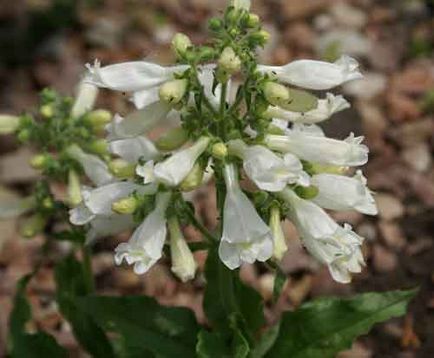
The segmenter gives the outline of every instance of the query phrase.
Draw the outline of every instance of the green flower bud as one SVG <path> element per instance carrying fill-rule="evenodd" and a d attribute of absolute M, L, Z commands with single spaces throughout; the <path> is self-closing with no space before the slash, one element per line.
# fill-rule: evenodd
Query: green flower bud
<path fill-rule="evenodd" d="M 159 92 L 159 96 L 162 101 L 170 105 L 174 105 L 180 102 L 186 93 L 188 82 L 186 79 L 182 79 L 176 80 L 169 81 L 165 83 L 160 87 Z"/>
<path fill-rule="evenodd" d="M 246 23 L 248 27 L 253 28 L 259 25 L 260 21 L 260 19 L 258 15 L 251 13 L 248 16 Z"/>
<path fill-rule="evenodd" d="M 187 35 L 180 33 L 178 33 L 173 37 L 172 42 L 172 48 L 178 57 L 180 57 L 184 56 L 188 49 L 188 48 L 192 46 L 192 43 L 188 36 L 185 36 Z"/>
<path fill-rule="evenodd" d="M 236 54 L 234 50 L 230 47 L 226 47 L 223 51 L 219 59 L 218 64 L 220 69 L 225 72 L 229 74 L 234 74 L 238 72 L 241 68 L 242 63 L 240 59 Z"/>
<path fill-rule="evenodd" d="M 212 154 L 213 157 L 220 160 L 224 160 L 228 155 L 228 147 L 223 143 L 217 143 L 213 145 L 211 150 Z"/>
<path fill-rule="evenodd" d="M 46 220 L 43 216 L 39 214 L 36 214 L 26 219 L 22 222 L 20 229 L 20 233 L 22 237 L 27 238 L 32 238 L 43 231 L 45 227 L 47 221 Z"/>
<path fill-rule="evenodd" d="M 48 155 L 44 154 L 37 154 L 39 155 L 35 155 L 30 161 L 30 163 L 31 167 L 37 170 L 41 170 L 44 169 L 44 168 L 50 159 L 50 158 Z"/>
<path fill-rule="evenodd" d="M 272 206 L 270 213 L 270 221 L 269 225 L 271 230 L 274 241 L 274 249 L 273 256 L 279 261 L 281 261 L 284 255 L 288 248 L 286 242 L 284 233 L 282 228 L 281 221 L 281 216 L 279 208 L 276 206 Z"/>
<path fill-rule="evenodd" d="M 110 112 L 106 110 L 99 109 L 91 112 L 86 115 L 84 120 L 89 124 L 95 128 L 99 128 L 103 127 L 111 122 L 112 116 Z"/>
<path fill-rule="evenodd" d="M 113 175 L 119 179 L 124 179 L 133 178 L 135 175 L 135 165 L 129 163 L 122 159 L 113 159 L 108 165 L 110 171 Z"/>
<path fill-rule="evenodd" d="M 309 200 L 313 199 L 314 198 L 318 195 L 319 191 L 317 187 L 315 186 L 311 186 L 307 187 L 297 186 L 294 190 L 298 196 L 304 199 Z"/>
<path fill-rule="evenodd" d="M 109 153 L 108 146 L 108 142 L 104 139 L 99 139 L 92 141 L 88 146 L 88 150 L 93 153 L 100 155 L 105 155 Z"/>
<path fill-rule="evenodd" d="M 11 134 L 15 132 L 18 128 L 20 124 L 20 118 L 16 116 L 8 115 L 0 115 L 0 134 Z"/>
<path fill-rule="evenodd" d="M 182 182 L 180 185 L 180 189 L 185 192 L 189 192 L 197 188 L 202 185 L 204 175 L 204 171 L 202 167 L 199 163 L 196 163 L 193 168 L 187 176 Z"/>
<path fill-rule="evenodd" d="M 276 106 L 281 106 L 287 104 L 290 100 L 290 94 L 288 88 L 280 84 L 273 82 L 267 82 L 264 86 L 264 94 L 267 100 L 268 101 L 272 104 Z"/>
<path fill-rule="evenodd" d="M 47 197 L 43 199 L 42 203 L 42 207 L 45 209 L 50 210 L 54 208 L 54 203 L 52 199 L 53 198 Z"/>
<path fill-rule="evenodd" d="M 270 35 L 267 31 L 263 30 L 259 30 L 261 31 L 256 32 L 251 35 L 251 39 L 261 45 L 265 45 L 268 41 L 270 39 Z"/>
<path fill-rule="evenodd" d="M 72 207 L 76 207 L 77 206 L 81 203 L 83 199 L 81 191 L 81 187 L 79 175 L 73 170 L 70 170 L 68 173 L 67 199 L 68 204 Z"/>
<path fill-rule="evenodd" d="M 169 130 L 156 141 L 155 144 L 158 149 L 162 151 L 172 151 L 177 149 L 184 145 L 188 140 L 188 133 L 182 127 L 178 127 Z"/>
<path fill-rule="evenodd" d="M 282 129 L 274 125 L 270 125 L 267 130 L 268 135 L 269 134 L 276 135 L 283 135 L 286 133 Z"/>
<path fill-rule="evenodd" d="M 23 143 L 27 142 L 30 138 L 31 134 L 29 130 L 27 129 L 22 129 L 24 130 L 20 130 L 17 137 L 19 141 Z"/>
<path fill-rule="evenodd" d="M 206 46 L 202 46 L 199 51 L 198 56 L 199 57 L 201 61 L 208 61 L 214 59 L 214 58 L 216 51 L 211 47 Z"/>
<path fill-rule="evenodd" d="M 328 165 L 324 165 L 313 163 L 309 163 L 307 168 L 310 173 L 315 174 L 319 174 L 323 173 L 340 175 L 344 175 L 347 173 L 348 167 L 343 167 Z"/>
<path fill-rule="evenodd" d="M 54 115 L 54 108 L 51 104 L 47 104 L 40 107 L 39 111 L 42 116 L 43 117 L 47 119 L 52 118 Z"/>
<path fill-rule="evenodd" d="M 218 31 L 223 27 L 223 23 L 221 19 L 217 18 L 213 18 L 211 19 L 210 19 L 208 24 L 210 29 L 210 30 L 214 31 Z"/>
<path fill-rule="evenodd" d="M 112 206 L 112 211 L 119 214 L 125 214 L 123 215 L 129 214 L 133 214 L 136 210 L 138 206 L 138 201 L 136 198 L 132 197 L 127 197 L 129 198 L 125 198 L 113 203 Z"/>

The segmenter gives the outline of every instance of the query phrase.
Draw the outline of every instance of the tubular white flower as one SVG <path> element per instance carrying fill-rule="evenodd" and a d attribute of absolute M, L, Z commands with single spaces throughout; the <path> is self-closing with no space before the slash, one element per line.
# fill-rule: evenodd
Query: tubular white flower
<path fill-rule="evenodd" d="M 256 211 L 253 205 L 243 192 L 239 186 L 236 168 L 233 164 L 226 164 L 224 170 L 224 175 L 227 191 L 224 205 L 223 230 L 219 251 L 220 258 L 230 270 L 238 267 L 243 263 L 252 263 L 257 260 L 263 262 L 267 260 L 272 256 L 273 250 L 273 241 L 270 229 L 261 218 Z"/>
<path fill-rule="evenodd" d="M 90 227 L 86 235 L 86 244 L 88 245 L 94 242 L 96 239 L 116 235 L 136 227 L 136 224 L 132 215 L 122 215 L 114 214 L 109 217 L 99 216 L 93 219 L 90 223 Z"/>
<path fill-rule="evenodd" d="M 75 101 L 71 111 L 71 117 L 80 117 L 93 108 L 98 94 L 98 88 L 94 85 L 85 81 L 81 81 L 79 85 Z"/>
<path fill-rule="evenodd" d="M 154 102 L 158 101 L 158 88 L 164 83 L 172 79 L 175 73 L 180 73 L 188 69 L 189 65 L 183 65 L 168 67 L 164 67 L 150 62 L 142 61 L 129 62 L 106 66 L 101 68 L 100 62 L 95 61 L 94 66 L 88 65 L 89 74 L 85 80 L 99 87 L 125 92 L 133 92 L 133 100 L 137 108 L 142 108 Z"/>
<path fill-rule="evenodd" d="M 274 247 L 273 256 L 279 261 L 281 261 L 284 255 L 288 249 L 286 242 L 285 236 L 282 228 L 280 211 L 278 207 L 273 207 L 270 212 L 270 226 L 274 241 Z"/>
<path fill-rule="evenodd" d="M 286 189 L 278 195 L 290 205 L 289 217 L 295 225 L 307 250 L 318 260 L 322 263 L 327 265 L 332 276 L 337 282 L 344 283 L 349 283 L 351 280 L 351 273 L 357 273 L 361 272 L 364 262 L 360 248 L 364 239 L 353 232 L 349 225 L 344 225 L 343 228 L 330 218 L 326 212 L 314 203 L 300 198 L 290 189 Z"/>
<path fill-rule="evenodd" d="M 275 74 L 279 80 L 285 83 L 308 89 L 317 90 L 327 90 L 341 85 L 349 81 L 360 79 L 364 76 L 358 70 L 359 65 L 356 60 L 348 56 L 343 56 L 334 63 L 310 60 L 298 60 L 290 63 L 284 66 L 268 66 L 262 65 L 258 66 L 258 70 L 263 73 Z"/>
<path fill-rule="evenodd" d="M 156 102 L 140 110 L 133 112 L 124 118 L 117 114 L 114 117 L 111 124 L 109 124 L 106 128 L 108 132 L 108 140 L 132 138 L 136 137 L 145 133 L 151 129 L 168 115 L 170 111 L 170 106 L 161 102 Z"/>
<path fill-rule="evenodd" d="M 155 209 L 147 216 L 142 224 L 137 228 L 128 242 L 120 244 L 115 250 L 115 264 L 120 265 L 124 259 L 130 265 L 134 265 L 134 272 L 137 274 L 144 274 L 161 258 L 163 246 L 166 239 L 167 231 L 165 213 L 171 197 L 171 193 L 166 192 L 157 194 Z"/>
<path fill-rule="evenodd" d="M 256 145 L 250 147 L 240 140 L 236 140 L 228 143 L 231 152 L 236 152 L 237 155 L 243 159 L 243 166 L 246 173 L 249 177 L 260 189 L 271 192 L 276 192 L 281 191 L 289 184 L 297 183 L 304 186 L 309 186 L 310 182 L 308 174 L 304 172 L 302 164 L 298 158 L 293 155 L 288 153 L 282 158 L 264 146 Z"/>
<path fill-rule="evenodd" d="M 340 166 L 359 166 L 367 163 L 369 150 L 368 147 L 362 144 L 364 137 L 355 137 L 352 133 L 348 138 L 343 141 L 325 137 L 324 133 L 317 126 L 307 126 L 297 125 L 291 130 L 287 131 L 287 135 L 266 135 L 265 142 L 270 149 L 286 153 L 291 152 L 300 158 L 300 159 L 320 164 Z"/>
<path fill-rule="evenodd" d="M 318 105 L 315 109 L 305 112 L 294 112 L 285 110 L 279 107 L 273 106 L 266 111 L 266 115 L 273 118 L 299 123 L 312 124 L 318 123 L 327 120 L 334 114 L 350 107 L 349 102 L 344 99 L 341 95 L 336 96 L 331 93 L 327 93 L 327 98 L 318 101 Z"/>
<path fill-rule="evenodd" d="M 170 247 L 171 251 L 172 265 L 171 270 L 182 282 L 186 282 L 193 279 L 196 273 L 197 265 L 195 261 L 192 253 L 182 233 L 178 219 L 175 216 L 168 219 L 168 225 L 170 236 Z"/>
<path fill-rule="evenodd" d="M 155 182 L 156 178 L 155 177 L 154 169 L 155 167 L 154 162 L 155 161 L 151 160 L 142 165 L 138 165 L 136 168 L 136 174 L 144 179 L 144 184 L 149 184 Z"/>
<path fill-rule="evenodd" d="M 75 160 L 80 163 L 84 171 L 87 176 L 95 185 L 99 186 L 107 184 L 114 181 L 114 177 L 109 172 L 107 164 L 98 157 L 84 152 L 81 148 L 76 145 L 71 145 L 67 150 L 68 155 Z"/>
<path fill-rule="evenodd" d="M 249 11 L 251 6 L 251 1 L 249 0 L 232 0 L 232 6 L 233 6 L 238 9 L 241 9 Z"/>
<path fill-rule="evenodd" d="M 164 161 L 155 165 L 154 172 L 155 178 L 159 181 L 169 186 L 177 186 L 185 179 L 192 169 L 197 160 L 206 149 L 210 143 L 210 139 L 207 137 L 201 137 L 195 144 L 188 148 L 180 151 L 174 154 Z"/>
<path fill-rule="evenodd" d="M 135 138 L 130 138 L 115 140 L 109 143 L 109 148 L 110 152 L 117 155 L 126 161 L 132 163 L 137 163 L 141 159 L 146 161 L 158 158 L 160 154 L 152 141 L 147 138 L 143 136 L 139 136 Z"/>
<path fill-rule="evenodd" d="M 340 175 L 330 174 L 320 174 L 312 176 L 312 185 L 316 186 L 319 190 L 318 195 L 312 200 L 318 205 L 326 209 L 335 210 L 356 210 L 367 215 L 378 215 L 378 210 L 375 201 L 369 189 L 366 185 L 367 181 L 360 170 L 359 170 L 353 178 Z"/>

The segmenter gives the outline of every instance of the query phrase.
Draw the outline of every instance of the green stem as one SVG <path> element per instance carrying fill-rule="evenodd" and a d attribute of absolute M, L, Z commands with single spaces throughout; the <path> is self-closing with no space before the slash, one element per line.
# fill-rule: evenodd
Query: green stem
<path fill-rule="evenodd" d="M 215 243 L 219 240 L 213 235 L 210 232 L 196 217 L 194 212 L 186 205 L 186 211 L 192 225 L 200 232 L 201 232 L 205 239 L 211 243 Z"/>
<path fill-rule="evenodd" d="M 84 244 L 81 248 L 82 254 L 82 260 L 83 270 L 86 286 L 89 293 L 94 293 L 95 291 L 95 285 L 92 271 L 91 260 L 91 250 L 89 246 Z"/>

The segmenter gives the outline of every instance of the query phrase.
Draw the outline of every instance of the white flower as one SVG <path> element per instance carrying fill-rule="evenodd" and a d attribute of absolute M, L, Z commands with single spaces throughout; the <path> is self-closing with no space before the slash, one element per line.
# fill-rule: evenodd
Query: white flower
<path fill-rule="evenodd" d="M 106 66 L 101 68 L 100 63 L 96 60 L 94 66 L 88 65 L 89 74 L 85 80 L 99 87 L 108 88 L 114 90 L 133 93 L 133 101 L 137 108 L 142 108 L 159 100 L 159 87 L 166 82 L 172 80 L 175 73 L 181 73 L 190 67 L 186 65 L 182 65 L 169 67 L 164 67 L 150 62 L 142 61 L 129 62 Z"/>
<path fill-rule="evenodd" d="M 71 111 L 71 117 L 80 117 L 93 108 L 98 94 L 98 88 L 94 85 L 85 81 L 81 81 L 79 85 L 75 101 Z"/>
<path fill-rule="evenodd" d="M 161 258 L 163 246 L 166 239 L 167 231 L 165 213 L 171 197 L 171 193 L 158 193 L 156 200 L 156 207 L 145 219 L 143 223 L 137 228 L 130 239 L 127 243 L 121 243 L 115 250 L 115 261 L 118 266 L 125 260 L 130 265 L 134 265 L 134 272 L 137 274 L 144 274 Z"/>
<path fill-rule="evenodd" d="M 367 182 L 361 171 L 357 171 L 356 175 L 353 178 L 334 174 L 320 174 L 312 176 L 312 185 L 316 186 L 319 190 L 318 195 L 312 200 L 318 205 L 326 209 L 335 210 L 356 210 L 364 214 L 371 215 L 377 215 L 378 211 L 375 201 L 370 191 L 366 186 Z"/>
<path fill-rule="evenodd" d="M 190 147 L 174 154 L 164 161 L 155 165 L 154 172 L 155 178 L 159 181 L 169 186 L 178 186 L 187 176 L 193 168 L 197 160 L 206 149 L 211 140 L 207 137 L 203 137 Z"/>
<path fill-rule="evenodd" d="M 143 136 L 139 136 L 135 138 L 130 138 L 115 140 L 109 143 L 109 148 L 110 152 L 117 155 L 121 158 L 130 163 L 137 163 L 141 159 L 146 161 L 157 158 L 161 155 L 152 141 L 147 138 Z"/>
<path fill-rule="evenodd" d="M 362 74 L 358 70 L 358 62 L 354 59 L 348 56 L 343 56 L 334 63 L 310 60 L 298 60 L 290 63 L 284 66 L 267 66 L 261 65 L 257 67 L 260 72 L 271 74 L 275 74 L 279 80 L 285 83 L 308 89 L 317 90 L 327 90 L 343 84 L 349 81 L 363 78 Z"/>
<path fill-rule="evenodd" d="M 282 158 L 264 146 L 257 145 L 249 147 L 239 140 L 228 142 L 230 150 L 237 153 L 243 160 L 243 166 L 246 173 L 253 182 L 261 189 L 266 191 L 275 192 L 281 191 L 289 184 L 297 183 L 304 186 L 309 186 L 310 181 L 308 175 L 303 171 L 303 167 L 299 159 L 293 155 L 288 153 Z"/>
<path fill-rule="evenodd" d="M 132 229 L 136 226 L 136 224 L 132 215 L 124 215 L 114 214 L 109 217 L 99 216 L 95 218 L 89 223 L 90 227 L 86 234 L 86 244 L 90 244 L 99 238 L 107 237 L 119 234 Z"/>
<path fill-rule="evenodd" d="M 325 137 L 324 133 L 317 127 L 313 125 L 309 126 L 295 125 L 293 129 L 288 131 L 286 135 L 267 135 L 265 139 L 267 146 L 273 150 L 280 151 L 286 153 L 291 152 L 300 158 L 300 159 L 320 164 L 340 166 L 359 166 L 367 163 L 369 150 L 366 146 L 361 144 L 363 137 L 354 137 L 354 133 L 343 141 Z"/>
<path fill-rule="evenodd" d="M 170 247 L 171 251 L 172 265 L 171 270 L 182 282 L 186 282 L 194 278 L 197 266 L 192 253 L 182 233 L 178 219 L 175 216 L 168 219 L 168 225 L 170 236 Z"/>
<path fill-rule="evenodd" d="M 111 124 L 109 124 L 106 128 L 108 132 L 108 140 L 132 138 L 142 135 L 151 129 L 168 115 L 170 111 L 170 107 L 168 105 L 161 102 L 158 102 L 151 104 L 140 110 L 133 112 L 124 118 L 117 114 L 114 117 Z"/>
<path fill-rule="evenodd" d="M 266 115 L 270 117 L 293 122 L 309 124 L 319 123 L 330 118 L 334 114 L 350 107 L 350 104 L 340 95 L 336 96 L 331 93 L 327 93 L 327 98 L 318 101 L 318 105 L 315 109 L 305 112 L 294 112 L 285 110 L 279 107 L 272 106 L 266 111 Z"/>
<path fill-rule="evenodd" d="M 363 258 L 360 248 L 363 242 L 363 238 L 354 233 L 349 225 L 344 225 L 343 228 L 330 218 L 326 212 L 315 204 L 309 201 L 299 198 L 291 189 L 286 189 L 278 195 L 290 205 L 289 217 L 296 226 L 304 245 L 311 254 L 318 260 L 324 264 L 328 265 L 329 270 L 335 281 L 342 283 L 349 283 L 351 280 L 351 273 L 360 273 L 364 264 Z"/>
<path fill-rule="evenodd" d="M 155 167 L 154 162 L 155 161 L 151 160 L 142 165 L 138 165 L 136 168 L 136 174 L 144 179 L 144 184 L 149 184 L 154 182 L 156 178 L 155 177 L 154 169 Z"/>
<path fill-rule="evenodd" d="M 232 0 L 232 6 L 234 6 L 236 8 L 245 10 L 249 11 L 251 6 L 251 1 L 249 0 Z"/>
<path fill-rule="evenodd" d="M 269 228 L 257 213 L 253 205 L 243 192 L 239 186 L 236 170 L 236 167 L 232 164 L 226 164 L 224 170 L 224 174 L 227 191 L 224 205 L 223 230 L 219 251 L 220 258 L 225 265 L 231 269 L 235 269 L 243 263 L 252 263 L 257 260 L 263 262 L 269 259 L 273 253 L 273 239 Z"/>
<path fill-rule="evenodd" d="M 87 176 L 95 185 L 99 186 L 107 184 L 113 182 L 114 178 L 110 172 L 106 163 L 98 157 L 84 152 L 81 148 L 76 145 L 71 145 L 67 150 L 68 155 L 75 160 L 80 163 L 84 171 Z"/>

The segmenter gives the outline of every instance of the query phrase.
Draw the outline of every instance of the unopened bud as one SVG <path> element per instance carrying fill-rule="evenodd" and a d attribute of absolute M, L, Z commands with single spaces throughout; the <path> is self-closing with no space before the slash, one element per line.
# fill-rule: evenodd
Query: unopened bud
<path fill-rule="evenodd" d="M 173 37 L 172 42 L 172 47 L 173 51 L 177 54 L 178 57 L 181 57 L 187 52 L 188 48 L 192 46 L 192 43 L 189 37 L 184 34 L 180 33 L 178 33 Z"/>
<path fill-rule="evenodd" d="M 15 132 L 18 128 L 20 124 L 20 118 L 16 116 L 8 115 L 0 115 L 0 134 L 11 134 Z"/>
<path fill-rule="evenodd" d="M 302 186 L 297 186 L 294 190 L 298 196 L 304 199 L 309 200 L 313 199 L 318 195 L 319 191 L 319 189 L 315 186 L 304 187 Z"/>
<path fill-rule="evenodd" d="M 224 160 L 228 155 L 228 147 L 223 143 L 217 143 L 213 145 L 211 151 L 213 157 L 220 160 Z"/>
<path fill-rule="evenodd" d="M 253 28 L 259 25 L 260 21 L 260 19 L 258 15 L 251 13 L 248 16 L 246 23 L 248 27 Z"/>
<path fill-rule="evenodd" d="M 267 101 L 276 106 L 281 106 L 287 104 L 290 100 L 290 94 L 288 88 L 280 84 L 273 82 L 267 82 L 264 86 L 264 94 L 267 100 Z"/>
<path fill-rule="evenodd" d="M 182 127 L 178 127 L 169 130 L 158 139 L 155 143 L 158 150 L 165 151 L 172 151 L 177 149 L 184 145 L 188 140 L 188 133 Z"/>
<path fill-rule="evenodd" d="M 270 215 L 270 227 L 274 241 L 274 251 L 273 256 L 279 261 L 281 261 L 284 255 L 288 248 L 286 242 L 284 233 L 282 228 L 281 221 L 281 216 L 280 211 L 278 207 L 275 206 L 271 208 Z"/>
<path fill-rule="evenodd" d="M 54 203 L 52 198 L 48 197 L 47 197 L 43 199 L 42 203 L 42 207 L 45 209 L 50 210 L 54 208 Z"/>
<path fill-rule="evenodd" d="M 128 197 L 115 202 L 112 205 L 112 211 L 116 213 L 125 215 L 128 214 L 133 214 L 136 210 L 138 206 L 138 201 L 136 198 L 132 197 Z"/>
<path fill-rule="evenodd" d="M 47 155 L 43 154 L 37 154 L 39 155 L 35 155 L 30 161 L 30 163 L 31 167 L 37 170 L 41 170 L 44 169 L 44 168 L 50 159 L 51 158 Z"/>
<path fill-rule="evenodd" d="M 74 170 L 70 170 L 68 174 L 67 199 L 68 203 L 71 207 L 75 207 L 79 205 L 82 201 L 83 199 L 81 191 L 81 187 L 79 175 Z"/>
<path fill-rule="evenodd" d="M 242 64 L 240 59 L 235 52 L 231 47 L 226 47 L 223 51 L 218 61 L 219 67 L 222 71 L 227 73 L 231 75 L 237 73 L 240 69 Z"/>
<path fill-rule="evenodd" d="M 160 87 L 159 92 L 159 96 L 162 101 L 170 105 L 174 105 L 180 102 L 186 93 L 188 82 L 186 79 L 175 80 L 169 81 L 165 83 Z"/>
<path fill-rule="evenodd" d="M 110 112 L 106 110 L 99 109 L 93 111 L 89 113 L 85 116 L 85 121 L 89 124 L 95 128 L 100 128 L 106 125 L 111 122 L 112 116 Z"/>
<path fill-rule="evenodd" d="M 54 114 L 54 109 L 52 105 L 51 104 L 47 104 L 40 107 L 39 111 L 42 116 L 43 117 L 47 119 L 52 118 Z"/>
<path fill-rule="evenodd" d="M 170 247 L 172 263 L 171 271 L 183 282 L 186 282 L 193 279 L 195 275 L 197 267 L 194 257 L 182 233 L 178 220 L 175 216 L 168 219 L 168 225 L 170 236 Z"/>
<path fill-rule="evenodd" d="M 204 175 L 204 171 L 202 167 L 199 163 L 195 163 L 192 170 L 190 172 L 180 185 L 180 189 L 185 192 L 189 192 L 201 186 L 203 182 Z"/>
<path fill-rule="evenodd" d="M 276 126 L 272 124 L 267 128 L 267 132 L 268 134 L 277 135 L 284 135 L 285 133 L 285 131 L 283 129 Z"/>
<path fill-rule="evenodd" d="M 71 110 L 71 116 L 74 118 L 80 117 L 92 109 L 96 100 L 98 92 L 98 87 L 94 85 L 83 80 L 80 84 L 79 84 L 75 102 Z"/>
<path fill-rule="evenodd" d="M 268 41 L 270 39 L 270 35 L 267 31 L 263 30 L 259 30 L 261 31 L 256 32 L 251 35 L 251 39 L 254 41 L 258 42 L 261 45 L 265 45 Z"/>
<path fill-rule="evenodd" d="M 223 24 L 222 20 L 218 18 L 214 18 L 210 19 L 208 24 L 210 29 L 213 31 L 218 31 L 222 28 Z"/>
<path fill-rule="evenodd" d="M 309 171 L 314 174 L 320 174 L 325 173 L 329 174 L 344 175 L 348 172 L 348 167 L 344 167 L 327 165 L 316 164 L 309 163 Z"/>
<path fill-rule="evenodd" d="M 108 146 L 108 142 L 104 139 L 98 139 L 93 141 L 88 145 L 88 147 L 89 151 L 96 154 L 101 155 L 105 155 L 109 153 Z"/>
<path fill-rule="evenodd" d="M 113 175 L 119 179 L 123 179 L 132 178 L 135 176 L 135 165 L 127 162 L 125 160 L 121 159 L 113 159 L 108 165 L 110 171 Z"/>
<path fill-rule="evenodd" d="M 20 233 L 22 237 L 27 238 L 32 238 L 43 231 L 46 224 L 46 220 L 43 216 L 39 214 L 36 214 L 26 219 L 22 222 L 20 229 Z"/>
<path fill-rule="evenodd" d="M 17 136 L 18 140 L 23 143 L 27 142 L 30 138 L 31 135 L 29 130 L 27 129 L 22 129 L 24 130 L 20 130 Z"/>

